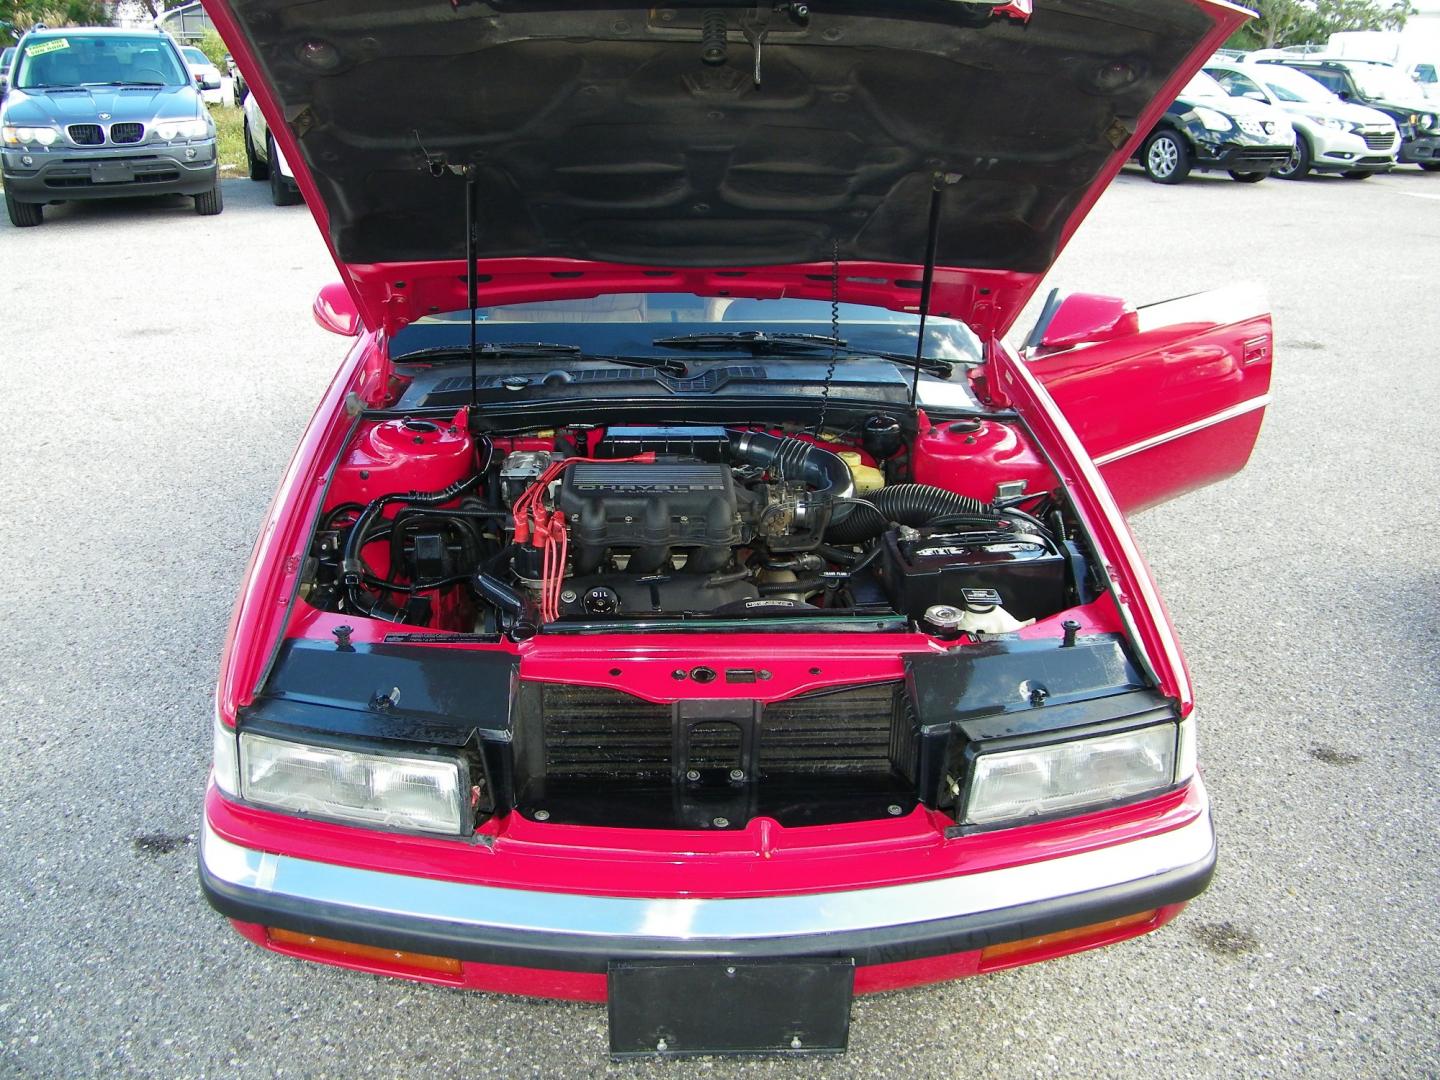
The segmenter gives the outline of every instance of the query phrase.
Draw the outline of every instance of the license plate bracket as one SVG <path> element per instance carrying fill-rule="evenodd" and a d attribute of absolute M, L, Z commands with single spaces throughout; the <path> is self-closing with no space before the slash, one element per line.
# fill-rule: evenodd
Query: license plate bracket
<path fill-rule="evenodd" d="M 134 165 L 127 163 L 113 163 L 91 165 L 90 176 L 93 183 L 106 183 L 129 182 L 134 180 L 135 174 Z"/>
<path fill-rule="evenodd" d="M 611 1056 L 621 1058 L 658 1055 L 670 1057 L 712 1054 L 742 1055 L 842 1053 L 847 1047 L 855 964 L 850 957 L 776 960 L 618 961 L 609 965 L 609 1028 Z"/>

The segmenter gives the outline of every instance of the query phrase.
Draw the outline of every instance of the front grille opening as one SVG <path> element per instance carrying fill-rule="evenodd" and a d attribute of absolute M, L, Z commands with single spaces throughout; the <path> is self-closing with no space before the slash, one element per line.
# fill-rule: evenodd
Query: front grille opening
<path fill-rule="evenodd" d="M 79 145 L 101 145 L 104 141 L 103 129 L 97 124 L 75 124 L 69 126 L 68 132 L 72 141 Z"/>
<path fill-rule="evenodd" d="M 143 124 L 131 122 L 123 122 L 112 125 L 110 135 L 112 142 L 119 144 L 137 143 L 142 139 L 144 132 Z"/>
<path fill-rule="evenodd" d="M 522 691 L 533 705 L 516 711 L 516 801 L 519 810 L 551 822 L 659 828 L 742 827 L 754 816 L 772 816 L 784 826 L 882 818 L 914 808 L 918 734 L 903 686 L 897 682 L 822 691 L 763 706 L 751 701 L 686 701 L 675 705 L 657 704 L 614 689 L 544 684 Z"/>

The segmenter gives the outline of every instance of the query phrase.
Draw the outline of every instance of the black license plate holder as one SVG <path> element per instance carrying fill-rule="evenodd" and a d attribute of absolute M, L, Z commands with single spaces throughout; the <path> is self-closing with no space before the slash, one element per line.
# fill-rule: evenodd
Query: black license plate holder
<path fill-rule="evenodd" d="M 609 965 L 608 992 L 610 1049 L 613 1057 L 792 1054 L 842 1053 L 847 1048 L 855 966 L 852 958 L 776 960 L 618 961 Z"/>
<path fill-rule="evenodd" d="M 132 182 L 135 178 L 134 166 L 129 163 L 106 164 L 93 164 L 90 169 L 91 182 L 96 184 L 126 182 Z"/>

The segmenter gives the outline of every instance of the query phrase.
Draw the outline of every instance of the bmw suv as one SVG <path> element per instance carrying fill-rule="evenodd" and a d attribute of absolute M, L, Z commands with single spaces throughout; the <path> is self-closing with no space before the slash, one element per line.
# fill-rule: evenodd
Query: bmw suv
<path fill-rule="evenodd" d="M 27 33 L 18 44 L 0 114 L 0 153 L 8 218 L 17 228 L 40 225 L 45 203 L 171 193 L 193 196 L 198 214 L 219 214 L 223 207 L 218 178 L 215 125 L 172 38 L 157 30 L 86 28 L 40 29 Z"/>

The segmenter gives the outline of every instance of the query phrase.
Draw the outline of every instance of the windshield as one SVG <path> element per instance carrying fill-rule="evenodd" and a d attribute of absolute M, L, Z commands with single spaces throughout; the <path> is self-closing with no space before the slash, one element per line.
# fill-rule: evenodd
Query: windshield
<path fill-rule="evenodd" d="M 15 47 L 11 46 L 4 49 L 0 56 L 0 73 L 3 73 L 8 67 L 15 53 Z"/>
<path fill-rule="evenodd" d="M 155 35 L 139 36 L 104 35 L 91 37 L 67 35 L 40 39 L 27 44 L 19 57 L 15 85 L 21 89 L 50 87 L 137 83 L 151 83 L 165 85 L 188 84 L 189 78 L 169 44 Z"/>
<path fill-rule="evenodd" d="M 1287 102 L 1335 103 L 1340 100 L 1334 93 L 1309 76 L 1295 70 L 1275 65 L 1269 65 L 1263 73 L 1263 81 L 1279 100 Z"/>
<path fill-rule="evenodd" d="M 481 342 L 543 341 L 576 345 L 593 352 L 657 355 L 669 351 L 651 344 L 656 337 L 702 332 L 725 333 L 756 330 L 830 335 L 832 307 L 828 301 L 790 298 L 766 299 L 712 297 L 675 293 L 622 293 L 582 299 L 545 301 L 477 309 Z M 839 303 L 839 333 L 848 350 L 915 353 L 919 315 L 859 304 Z M 391 343 L 391 356 L 397 358 L 408 352 L 468 341 L 467 312 L 459 311 L 420 319 L 397 334 Z M 978 361 L 983 353 L 978 339 L 964 322 L 933 316 L 926 320 L 926 356 L 945 360 Z"/>
<path fill-rule="evenodd" d="M 1410 101 L 1419 96 L 1420 90 L 1416 83 L 1397 69 L 1381 65 L 1365 65 L 1357 64 L 1351 67 L 1351 72 L 1358 88 L 1366 97 L 1385 100 Z"/>
<path fill-rule="evenodd" d="M 1196 74 L 1186 86 L 1183 92 L 1183 96 L 1205 98 L 1224 98 L 1229 97 L 1216 80 L 1202 71 Z"/>
<path fill-rule="evenodd" d="M 210 61 L 203 51 L 197 47 L 186 47 L 182 49 L 187 61 L 194 64 L 209 65 Z"/>

